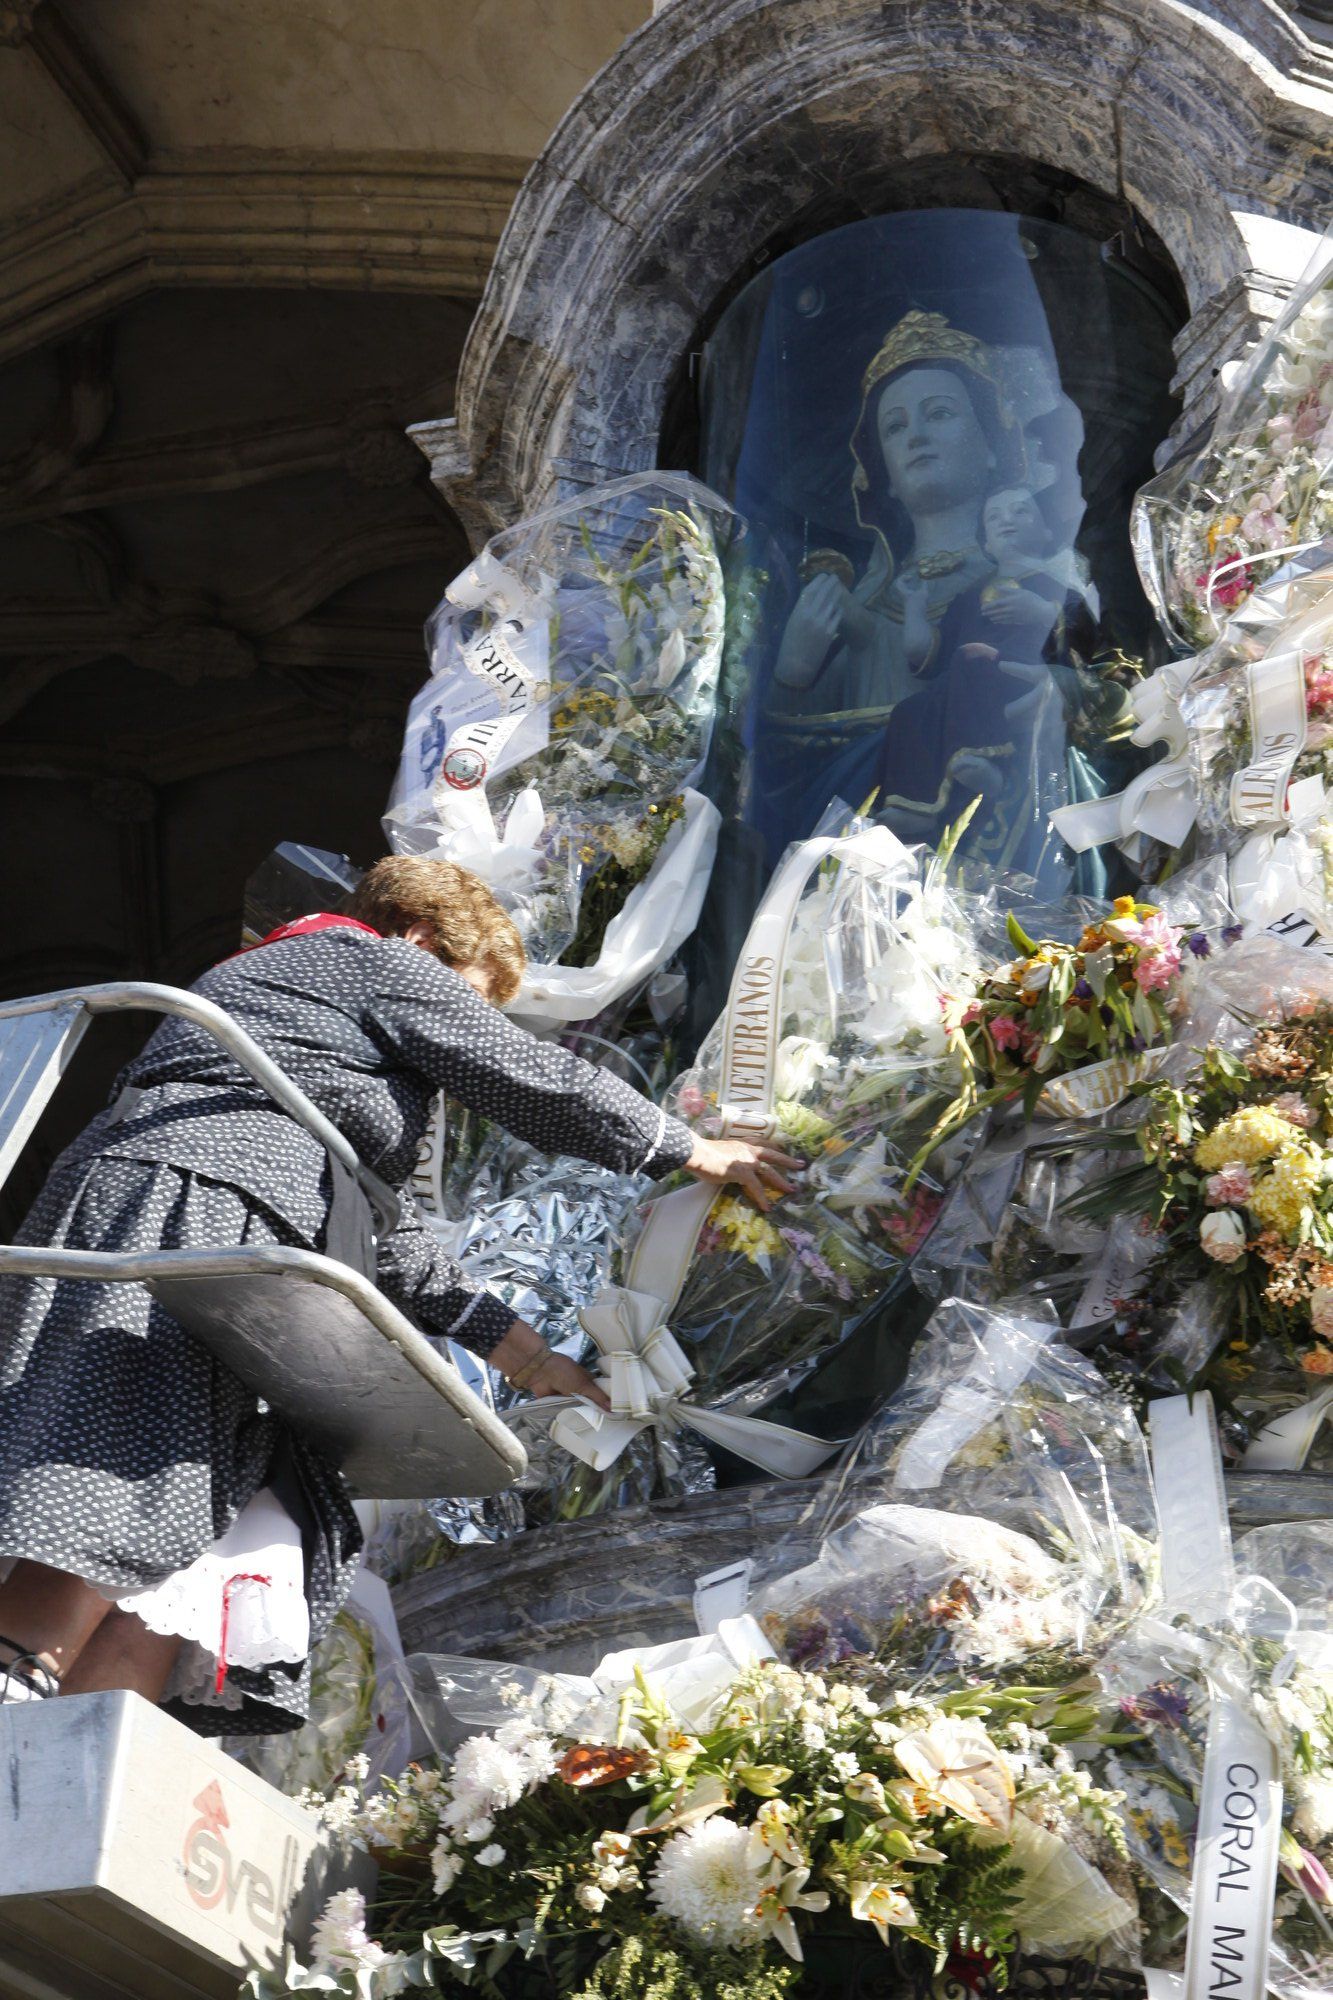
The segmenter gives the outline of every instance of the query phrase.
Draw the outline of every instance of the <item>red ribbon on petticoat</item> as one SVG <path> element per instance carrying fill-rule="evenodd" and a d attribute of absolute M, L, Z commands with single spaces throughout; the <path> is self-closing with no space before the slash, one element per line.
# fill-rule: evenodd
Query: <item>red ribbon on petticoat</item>
<path fill-rule="evenodd" d="M 215 1680 L 215 1694 L 222 1695 L 228 1668 L 227 1654 L 229 1631 L 231 1594 L 236 1587 L 244 1583 L 256 1583 L 271 1588 L 272 1578 L 264 1575 L 236 1573 L 226 1579 L 222 1587 L 222 1607 L 219 1652 Z"/>

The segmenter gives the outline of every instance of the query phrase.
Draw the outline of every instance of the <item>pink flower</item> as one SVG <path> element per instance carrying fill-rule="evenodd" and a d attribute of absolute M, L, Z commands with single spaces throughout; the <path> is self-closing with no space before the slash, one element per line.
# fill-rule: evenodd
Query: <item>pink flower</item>
<path fill-rule="evenodd" d="M 1140 955 L 1134 967 L 1134 977 L 1141 991 L 1147 993 L 1166 987 L 1181 969 L 1180 932 L 1172 926 L 1161 912 L 1155 912 L 1135 925 L 1120 925 L 1120 934 L 1125 940 L 1139 945 Z"/>
<path fill-rule="evenodd" d="M 1313 654 L 1306 657 L 1304 664 L 1305 689 L 1307 714 L 1312 715 L 1333 706 L 1333 671 L 1323 665 L 1321 655 Z"/>
<path fill-rule="evenodd" d="M 1311 1129 L 1316 1122 L 1317 1113 L 1297 1091 L 1285 1091 L 1271 1100 L 1271 1108 L 1293 1125 L 1305 1130 Z"/>
<path fill-rule="evenodd" d="M 678 1099 L 679 1113 L 684 1118 L 695 1118 L 701 1116 L 707 1108 L 707 1099 L 702 1089 L 697 1084 L 686 1084 L 681 1088 Z"/>
<path fill-rule="evenodd" d="M 1239 1162 L 1228 1162 L 1218 1172 L 1209 1177 L 1205 1184 L 1205 1200 L 1209 1206 L 1220 1208 L 1244 1204 L 1252 1191 L 1253 1179 L 1248 1167 Z"/>
<path fill-rule="evenodd" d="M 991 1024 L 990 1032 L 996 1048 L 1003 1051 L 1017 1050 L 1021 1046 L 1022 1032 L 1017 1023 L 1008 1015 L 999 1015 Z"/>
<path fill-rule="evenodd" d="M 1226 1266 L 1237 1261 L 1246 1253 L 1246 1233 L 1242 1218 L 1231 1209 L 1216 1212 L 1205 1217 L 1200 1227 L 1199 1236 L 1201 1248 L 1213 1260 Z"/>

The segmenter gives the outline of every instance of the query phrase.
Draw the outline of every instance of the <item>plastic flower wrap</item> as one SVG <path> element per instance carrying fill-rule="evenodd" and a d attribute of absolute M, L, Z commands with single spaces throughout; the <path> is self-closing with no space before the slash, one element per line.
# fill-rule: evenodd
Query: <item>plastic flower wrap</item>
<path fill-rule="evenodd" d="M 367 1802 L 350 1787 L 327 1803 L 332 1825 L 376 1851 L 384 1863 L 377 1906 L 335 1897 L 316 1926 L 313 1966 L 251 1977 L 248 1992 L 272 2000 L 323 1977 L 323 1991 L 371 1996 L 438 1990 L 453 1969 L 485 1975 L 500 1996 L 519 1991 L 525 1960 L 537 1957 L 551 1989 L 578 2000 L 653 1993 L 665 2000 L 771 2000 L 797 1991 L 803 1959 L 818 1960 L 825 1939 L 859 1934 L 871 1955 L 892 1947 L 907 1974 L 968 1964 L 1003 1983 L 1016 1946 L 1066 1953 L 1126 1947 L 1136 1914 L 1115 1800 L 1075 1772 L 1060 1743 L 1084 1724 L 1085 1710 L 1041 1689 L 933 1700 L 919 1692 L 871 1693 L 861 1685 L 765 1662 L 735 1673 L 688 1725 L 642 1673 L 625 1687 L 610 1729 L 550 1728 L 552 1703 L 519 1706 L 496 1730 L 467 1738 L 438 1767 L 414 1770 Z"/>
<path fill-rule="evenodd" d="M 1166 626 L 1192 649 L 1212 642 L 1230 612 L 1266 579 L 1285 553 L 1327 537 L 1333 529 L 1333 491 L 1326 478 L 1333 450 L 1333 244 L 1327 236 L 1276 324 L 1248 358 L 1225 395 L 1208 445 L 1146 485 L 1135 502 L 1131 533 L 1143 582 Z"/>
<path fill-rule="evenodd" d="M 883 829 L 875 829 L 865 856 L 828 864 L 815 874 L 796 911 L 781 969 L 780 1028 L 773 1068 L 774 1143 L 810 1162 L 798 1191 L 765 1216 L 728 1190 L 713 1201 L 671 1323 L 699 1374 L 698 1392 L 711 1400 L 757 1378 L 791 1374 L 875 1300 L 927 1237 L 957 1155 L 933 1156 L 917 1188 L 904 1190 L 904 1169 L 939 1108 L 948 1071 L 944 1003 L 975 967 L 974 907 L 953 893 L 928 849 L 905 850 Z M 724 1062 L 744 1031 L 744 988 L 668 1095 L 669 1108 L 704 1132 L 719 1130 Z"/>
<path fill-rule="evenodd" d="M 1178 1912 L 1188 1912 L 1212 1687 L 1219 1676 L 1238 1693 L 1276 1749 L 1282 1789 L 1282 1824 L 1267 1986 L 1283 1996 L 1327 1994 L 1333 1984 L 1333 1637 L 1328 1626 L 1333 1580 L 1333 1527 L 1326 1523 L 1287 1524 L 1253 1531 L 1235 1542 L 1235 1562 L 1241 1579 L 1228 1620 L 1207 1630 L 1155 1622 L 1108 1653 L 1099 1672 L 1118 1707 L 1113 1743 L 1093 1760 L 1099 1781 L 1119 1795 L 1136 1874 L 1159 1891 L 1164 1903 L 1142 1905 L 1152 1919 L 1144 1959 L 1168 1968 L 1184 1942 Z"/>
<path fill-rule="evenodd" d="M 739 523 L 724 502 L 684 475 L 656 474 L 620 479 L 498 534 L 450 588 L 429 626 L 432 676 L 413 702 L 385 829 L 395 850 L 443 855 L 481 874 L 513 911 L 532 960 L 524 1008 L 558 1019 L 587 1018 L 647 976 L 691 932 L 707 882 L 717 825 L 716 810 L 693 789 L 708 752 L 726 614 L 721 555 Z"/>
<path fill-rule="evenodd" d="M 914 1352 L 904 1383 L 862 1433 L 844 1465 L 812 1494 L 812 1510 L 825 1524 L 817 1560 L 766 1582 L 752 1606 L 769 1638 L 795 1664 L 819 1667 L 860 1655 L 877 1659 L 888 1673 L 935 1687 L 991 1678 L 1070 1682 L 1086 1670 L 1097 1649 L 1140 1612 L 1155 1587 L 1156 1517 L 1145 1443 L 1128 1404 L 1109 1389 L 1093 1365 L 1057 1341 L 1053 1312 L 1028 1319 L 951 1299 L 942 1303 Z"/>
<path fill-rule="evenodd" d="M 1241 835 L 1255 828 L 1273 828 L 1320 808 L 1333 772 L 1333 570 L 1323 570 L 1309 580 L 1320 585 L 1320 599 L 1301 615 L 1284 620 L 1260 651 L 1231 641 L 1206 658 L 1182 697 L 1181 712 L 1190 737 L 1190 756 L 1200 832 L 1208 842 L 1236 847 Z"/>
<path fill-rule="evenodd" d="M 605 1356 L 625 1346 L 621 1313 L 643 1322 L 633 1331 L 652 1381 L 609 1369 L 614 1415 L 654 1429 L 663 1491 L 680 1490 L 672 1458 L 694 1424 L 693 1411 L 751 1416 L 779 1393 L 798 1387 L 885 1295 L 929 1232 L 959 1149 L 938 1154 L 916 1188 L 904 1189 L 905 1169 L 943 1104 L 947 1053 L 941 1001 L 974 964 L 970 910 L 947 888 L 943 863 L 926 850 L 905 849 L 885 828 L 854 827 L 850 833 L 795 845 L 777 872 L 741 951 L 726 1012 L 668 1096 L 668 1107 L 703 1131 L 763 1132 L 810 1163 L 798 1189 L 766 1214 L 732 1191 L 664 1187 L 643 1204 L 628 1230 L 609 1327 L 581 1315 Z M 570 1467 L 583 1512 L 610 1503 L 621 1486 L 615 1467 L 602 1489 Z M 632 1385 L 638 1402 L 621 1408 L 618 1398 Z M 666 1323 L 673 1347 L 650 1338 Z M 587 1462 L 603 1456 L 593 1438 Z M 554 1435 L 570 1442 L 559 1416 Z"/>

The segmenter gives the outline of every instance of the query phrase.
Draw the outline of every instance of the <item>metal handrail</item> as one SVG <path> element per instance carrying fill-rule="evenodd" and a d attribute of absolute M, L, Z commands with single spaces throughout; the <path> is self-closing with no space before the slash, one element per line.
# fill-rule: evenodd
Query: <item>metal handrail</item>
<path fill-rule="evenodd" d="M 209 1033 L 281 1108 L 315 1138 L 331 1156 L 353 1173 L 370 1203 L 380 1235 L 394 1229 L 401 1213 L 397 1193 L 362 1164 L 352 1144 L 224 1009 L 194 993 L 158 983 L 126 981 L 70 989 L 0 1004 L 0 1020 L 56 1009 L 77 1002 L 91 1014 L 142 1010 L 185 1018 Z"/>

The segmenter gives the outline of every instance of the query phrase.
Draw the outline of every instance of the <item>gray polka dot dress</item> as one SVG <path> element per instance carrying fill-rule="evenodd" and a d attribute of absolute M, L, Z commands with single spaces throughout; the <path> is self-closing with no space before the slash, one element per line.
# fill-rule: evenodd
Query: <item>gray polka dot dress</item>
<path fill-rule="evenodd" d="M 192 1340 L 139 1285 L 0 1279 L 0 1556 L 29 1557 L 117 1592 L 155 1585 L 193 1561 L 226 1531 L 260 1487 L 275 1486 L 302 1530 L 312 1647 L 327 1629 L 349 1589 L 361 1539 L 338 1471 Z M 546 1151 L 657 1177 L 684 1163 L 690 1132 L 613 1076 L 514 1026 L 451 970 L 408 942 L 341 927 L 268 944 L 209 971 L 194 989 L 227 1010 L 351 1141 L 364 1164 L 396 1187 L 407 1182 L 438 1090 Z M 170 1019 L 117 1081 L 117 1097 L 57 1161 L 17 1240 L 78 1249 L 127 1250 L 274 1243 L 323 1248 L 332 1187 L 324 1149 L 271 1102 L 201 1029 Z M 488 1354 L 513 1318 L 503 1303 L 474 1284 L 413 1215 L 377 1246 L 377 1282 L 421 1326 Z M 205 1733 L 273 1732 L 298 1726 L 308 1712 L 309 1662 L 228 1673 L 242 1711 L 182 1706 L 180 1716 Z"/>

